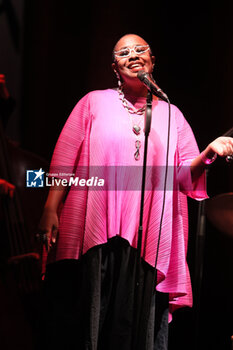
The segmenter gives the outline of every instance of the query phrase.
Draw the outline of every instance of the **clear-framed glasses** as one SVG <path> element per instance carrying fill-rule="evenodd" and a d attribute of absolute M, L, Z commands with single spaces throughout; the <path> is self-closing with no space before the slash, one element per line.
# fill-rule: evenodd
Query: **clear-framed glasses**
<path fill-rule="evenodd" d="M 136 55 L 140 55 L 146 52 L 151 49 L 150 48 L 149 45 L 136 45 L 132 48 L 127 47 L 122 49 L 118 51 L 114 51 L 115 58 L 116 57 L 121 58 L 125 58 L 130 56 L 132 52 L 133 51 Z"/>

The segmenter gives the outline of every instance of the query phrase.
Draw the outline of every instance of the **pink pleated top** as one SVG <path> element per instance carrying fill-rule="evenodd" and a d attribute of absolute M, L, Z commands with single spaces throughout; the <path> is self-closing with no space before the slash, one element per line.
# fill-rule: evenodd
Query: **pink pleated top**
<path fill-rule="evenodd" d="M 92 247 L 106 243 L 112 237 L 119 236 L 127 240 L 132 247 L 137 247 L 137 238 L 139 222 L 141 187 L 141 175 L 143 160 L 144 135 L 142 131 L 138 136 L 131 130 L 135 123 L 144 129 L 144 116 L 130 115 L 119 98 L 118 92 L 114 89 L 91 91 L 79 101 L 70 115 L 60 135 L 55 148 L 51 163 L 50 173 L 61 173 L 57 176 L 67 178 L 67 173 L 74 173 L 76 177 L 81 177 L 104 179 L 104 187 L 71 186 L 61 211 L 60 216 L 59 236 L 55 250 L 48 258 L 48 262 L 64 259 L 78 259 Z M 180 306 L 192 306 L 192 294 L 189 271 L 186 260 L 188 237 L 188 228 L 187 195 L 197 200 L 201 200 L 207 197 L 205 190 L 205 175 L 202 176 L 192 184 L 190 169 L 190 163 L 199 153 L 197 145 L 191 128 L 180 111 L 176 106 L 171 105 L 171 117 L 169 146 L 167 184 L 158 259 L 157 263 L 158 277 L 157 291 L 169 293 L 170 313 Z M 154 267 L 163 202 L 165 170 L 168 138 L 168 104 L 159 100 L 153 100 L 151 128 L 148 143 L 146 187 L 144 205 L 142 248 L 141 254 L 144 260 Z M 145 104 L 145 98 L 135 98 L 127 96 L 129 105 L 139 108 Z M 138 139 L 141 143 L 140 152 L 140 159 L 135 161 L 134 154 L 136 150 L 135 143 Z"/>

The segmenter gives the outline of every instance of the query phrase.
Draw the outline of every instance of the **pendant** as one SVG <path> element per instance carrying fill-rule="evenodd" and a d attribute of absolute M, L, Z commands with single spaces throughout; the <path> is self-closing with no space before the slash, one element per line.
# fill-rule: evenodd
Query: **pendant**
<path fill-rule="evenodd" d="M 141 130 L 140 126 L 139 126 L 135 124 L 134 126 L 133 124 L 133 132 L 137 135 L 139 135 Z"/>
<path fill-rule="evenodd" d="M 136 160 L 140 160 L 140 155 L 139 150 L 141 146 L 141 142 L 138 140 L 137 139 L 135 143 L 136 151 L 134 154 L 135 161 Z"/>

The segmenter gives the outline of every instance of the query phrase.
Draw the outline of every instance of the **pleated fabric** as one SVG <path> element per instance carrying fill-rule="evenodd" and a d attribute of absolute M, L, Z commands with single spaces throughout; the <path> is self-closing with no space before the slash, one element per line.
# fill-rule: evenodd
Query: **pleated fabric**
<path fill-rule="evenodd" d="M 72 185 L 61 210 L 60 218 L 59 235 L 56 246 L 48 258 L 48 263 L 66 259 L 79 259 L 93 247 L 107 243 L 112 237 L 120 237 L 128 241 L 131 247 L 136 248 L 139 221 L 144 137 L 142 131 L 138 138 L 141 142 L 141 157 L 139 161 L 134 159 L 136 137 L 132 130 L 132 123 L 137 122 L 143 128 L 143 116 L 130 116 L 119 99 L 117 90 L 112 89 L 91 92 L 82 98 L 74 108 L 63 129 L 56 145 L 51 164 L 50 173 L 55 173 L 58 178 L 69 180 L 69 172 L 76 177 L 88 179 L 95 178 L 104 179 L 104 186 L 80 186 Z M 190 163 L 199 153 L 197 145 L 191 129 L 184 117 L 177 107 L 171 104 L 171 123 L 168 164 L 168 178 L 166 190 L 165 206 L 157 266 L 158 273 L 157 290 L 169 294 L 169 303 L 170 315 L 178 307 L 192 305 L 192 295 L 189 271 L 186 261 L 188 234 L 187 195 L 199 200 L 207 197 L 205 190 L 205 178 L 204 174 L 196 183 L 191 182 Z M 157 244 L 163 203 L 168 123 L 168 104 L 157 99 L 153 101 L 151 131 L 149 136 L 147 162 L 147 176 L 144 206 L 142 248 L 141 256 L 150 266 L 155 267 Z M 135 99 L 131 96 L 126 96 L 130 104 L 137 108 L 141 107 L 146 101 L 142 98 Z"/>

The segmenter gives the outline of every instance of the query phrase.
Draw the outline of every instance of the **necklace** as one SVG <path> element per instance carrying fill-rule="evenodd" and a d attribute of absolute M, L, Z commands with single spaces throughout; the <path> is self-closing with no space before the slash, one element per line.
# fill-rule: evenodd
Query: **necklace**
<path fill-rule="evenodd" d="M 140 134 L 142 129 L 141 124 L 142 123 L 144 118 L 141 117 L 143 116 L 137 116 L 136 119 L 137 119 L 136 124 L 134 119 L 133 121 L 133 115 L 128 113 L 131 120 L 132 127 L 132 131 L 133 131 L 136 137 L 135 145 L 136 149 L 136 152 L 134 153 L 134 157 L 136 161 L 140 160 L 140 153 L 141 143 L 140 138 L 139 140 Z"/>
<path fill-rule="evenodd" d="M 143 119 L 142 118 L 138 121 L 135 123 L 133 119 L 133 114 L 135 114 L 138 116 L 137 119 L 141 116 L 145 114 L 146 104 L 140 108 L 138 109 L 135 108 L 130 106 L 129 105 L 125 97 L 121 86 L 119 86 L 117 90 L 119 95 L 119 99 L 120 99 L 122 103 L 124 108 L 126 109 L 129 116 L 131 120 L 132 130 L 136 137 L 135 145 L 136 151 L 134 154 L 134 158 L 136 161 L 140 160 L 140 155 L 141 141 L 139 140 L 139 136 L 141 131 L 141 127 L 140 125 Z"/>
<path fill-rule="evenodd" d="M 125 97 L 122 89 L 122 86 L 119 86 L 117 90 L 119 95 L 119 99 L 121 100 L 124 107 L 125 108 L 126 108 L 129 113 L 134 114 L 140 115 L 144 114 L 146 108 L 146 104 L 140 108 L 138 109 L 134 108 L 133 106 L 129 106 L 128 102 Z"/>

